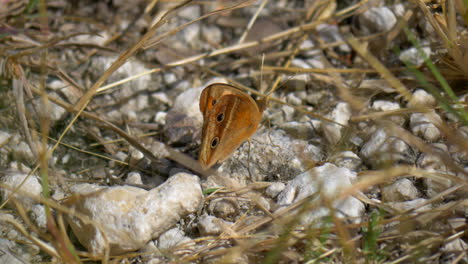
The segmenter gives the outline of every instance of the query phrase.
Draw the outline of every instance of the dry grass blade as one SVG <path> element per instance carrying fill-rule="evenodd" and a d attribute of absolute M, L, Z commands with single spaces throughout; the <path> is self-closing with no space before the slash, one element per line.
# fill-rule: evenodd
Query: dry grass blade
<path fill-rule="evenodd" d="M 351 120 L 353 122 L 359 122 L 367 120 L 377 120 L 385 117 L 397 115 L 397 116 L 406 115 L 413 113 L 428 113 L 434 110 L 430 108 L 425 108 L 419 107 L 417 108 L 411 108 L 392 110 L 378 112 L 367 114 L 352 117 Z"/>
<path fill-rule="evenodd" d="M 245 39 L 250 30 L 257 19 L 260 13 L 264 8 L 268 1 L 269 0 L 263 0 L 260 5 L 256 12 L 252 17 L 249 22 L 246 29 L 238 41 L 238 44 L 241 44 Z"/>
<path fill-rule="evenodd" d="M 191 1 L 189 0 L 181 3 L 165 13 L 156 24 L 154 24 L 142 38 L 134 45 L 129 49 L 121 54 L 111 66 L 101 76 L 78 102 L 75 109 L 79 109 L 77 116 L 82 112 L 96 92 L 109 77 L 109 76 L 125 63 L 136 51 L 143 47 L 144 44 L 154 35 L 156 31 L 164 21 L 165 16 L 181 8 Z"/>
<path fill-rule="evenodd" d="M 173 35 L 178 32 L 192 24 L 209 17 L 214 15 L 233 10 L 245 7 L 251 5 L 256 1 L 254 0 L 248 0 L 240 3 L 231 7 L 227 7 L 222 9 L 211 12 L 191 21 L 173 29 L 153 39 L 149 39 L 144 43 L 143 44 L 142 48 L 147 49 L 152 48 L 160 43 L 161 41 L 169 36 Z"/>
<path fill-rule="evenodd" d="M 367 50 L 363 43 L 359 42 L 352 34 L 348 33 L 345 36 L 346 41 L 351 45 L 353 49 L 375 69 L 382 77 L 384 79 L 408 102 L 411 100 L 411 94 L 404 84 L 397 78 L 392 74 L 390 70 L 386 67 L 374 56 Z"/>
<path fill-rule="evenodd" d="M 152 152 L 143 146 L 138 140 L 110 122 L 92 113 L 86 112 L 82 112 L 82 116 L 99 122 L 100 126 L 102 126 L 113 131 L 126 140 L 127 142 L 140 151 L 149 159 L 156 164 L 160 163 L 159 158 L 155 156 Z M 211 170 L 206 171 L 202 169 L 198 162 L 189 156 L 179 152 L 170 147 L 163 144 L 159 142 L 155 142 L 155 144 L 161 144 L 162 148 L 168 152 L 168 158 L 175 161 L 184 166 L 191 169 L 196 172 L 202 175 L 208 175 L 213 174 Z M 73 106 L 55 98 L 49 98 L 52 102 L 64 108 L 70 112 L 76 112 L 77 110 Z M 59 140 L 56 140 L 56 144 L 61 144 Z M 34 87 L 31 91 L 38 92 Z"/>
<path fill-rule="evenodd" d="M 448 1 L 444 2 L 448 5 L 448 10 L 447 15 L 443 18 L 448 19 L 441 23 L 437 21 L 433 14 L 432 15 L 428 8 L 422 0 L 412 0 L 417 4 L 427 20 L 431 25 L 434 29 L 438 35 L 451 58 L 455 61 L 458 67 L 463 71 L 465 76 L 468 76 L 468 65 L 465 60 L 466 60 L 466 56 L 460 49 L 458 45 L 459 40 L 458 38 L 459 34 L 456 33 L 456 27 L 454 5 L 453 1 Z"/>
<path fill-rule="evenodd" d="M 298 33 L 311 31 L 315 29 L 315 27 L 332 19 L 333 17 L 329 16 L 324 18 L 299 26 L 271 35 L 260 40 L 247 42 L 248 43 L 241 43 L 209 52 L 199 54 L 173 62 L 164 65 L 164 67 L 156 68 L 122 80 L 102 87 L 98 88 L 97 92 L 102 92 L 126 82 L 148 74 L 159 72 L 166 69 L 192 63 L 204 59 L 219 56 L 219 55 L 231 53 L 260 45 L 262 43 L 267 43 L 293 35 Z M 347 8 L 346 10 L 342 10 L 336 14 L 336 17 L 347 15 L 346 13 L 354 11 L 369 0 L 365 1 L 362 1 L 357 4 Z M 342 43 L 339 42 L 332 45 L 339 45 Z M 286 52 L 290 57 L 291 51 Z M 224 8 L 222 12 L 227 11 Z M 373 35 L 368 38 L 374 37 Z"/>
<path fill-rule="evenodd" d="M 70 210 L 69 203 L 73 203 L 75 199 L 83 199 L 83 197 L 78 197 L 74 196 L 68 197 L 66 201 L 62 204 L 60 204 L 52 200 L 41 197 L 35 196 L 30 193 L 24 192 L 10 187 L 10 186 L 0 183 L 0 188 L 12 192 L 22 197 L 27 197 L 47 206 L 66 216 L 79 218 L 83 224 L 94 226 L 101 234 L 105 244 L 107 244 L 103 256 L 92 256 L 93 259 L 99 259 L 106 263 L 108 258 L 110 249 L 108 243 L 108 239 L 105 232 L 103 232 L 103 227 L 98 223 L 92 220 L 88 216 L 74 210 Z M 61 248 L 60 250 L 56 247 L 51 247 L 48 242 L 42 241 L 35 236 L 22 225 L 11 217 L 13 216 L 0 213 L 0 222 L 3 221 L 12 224 L 18 231 L 35 244 L 51 255 L 59 258 L 64 252 L 71 253 L 66 245 L 68 240 L 68 234 L 60 234 L 60 232 L 64 232 L 64 229 L 56 229 L 57 225 L 54 225 L 53 229 L 55 242 L 60 243 L 59 247 L 65 246 L 67 248 Z M 19 214 L 26 223 L 30 221 L 27 217 L 26 213 L 23 212 Z M 51 235 L 49 234 L 43 235 L 44 239 Z M 58 227 L 62 225 L 60 217 Z M 23 211 L 20 207 L 19 212 Z M 35 234 L 41 235 L 41 232 Z M 51 239 L 47 239 L 46 241 L 51 241 Z M 95 196 L 95 193 L 90 194 Z M 14 203 L 18 205 L 20 203 Z M 75 259 L 75 256 L 71 257 Z"/>
<path fill-rule="evenodd" d="M 0 172 L 0 231 L 14 248 L 34 247 L 33 261 L 127 263 L 139 262 L 190 263 L 462 263 L 466 262 L 466 193 L 468 189 L 465 163 L 468 151 L 466 119 L 467 37 L 468 6 L 465 0 L 419 0 L 378 3 L 367 0 L 359 0 L 348 6 L 342 1 L 284 1 L 252 0 L 178 1 L 103 2 L 31 1 L 9 0 L 0 5 L 0 72 L 0 167 L 10 174 Z M 272 125 L 259 130 L 248 147 L 244 145 L 216 170 L 204 171 L 196 160 L 200 117 L 197 93 L 213 81 L 229 83 L 271 104 L 262 114 Z M 171 225 L 146 232 L 141 250 L 113 255 L 117 245 L 106 221 L 101 223 L 71 207 L 112 190 L 131 189 L 157 195 L 181 175 L 190 177 L 194 182 L 164 195 L 158 205 L 167 206 L 176 198 L 195 190 L 198 200 L 190 213 L 171 210 L 175 222 L 165 220 L 167 215 L 156 216 Z M 99 255 L 72 229 L 86 252 L 73 249 L 78 243 L 70 234 L 66 221 L 77 219 L 84 229 L 94 228 L 104 241 Z M 33 195 L 28 186 L 30 180 L 43 183 L 43 195 Z M 102 190 L 85 195 L 71 194 L 90 185 Z M 269 21 L 273 26 L 260 25 L 262 36 L 255 34 L 259 21 Z M 130 230 L 130 234 L 138 234 L 151 220 Z M 104 211 L 115 214 L 121 208 L 108 206 Z M 124 231 L 129 226 L 124 223 L 111 231 Z M 134 207 L 125 212 L 132 215 L 140 209 Z M 176 201 L 176 208 L 192 200 Z M 124 199 L 120 205 L 127 207 L 131 199 Z"/>
<path fill-rule="evenodd" d="M 43 241 L 34 236 L 23 226 L 17 221 L 6 215 L 2 213 L 1 215 L 0 213 L 0 221 L 5 223 L 10 224 L 15 227 L 15 229 L 28 239 L 38 246 L 48 254 L 57 258 L 59 258 L 59 255 L 55 248 L 49 245 L 47 241 Z"/>
<path fill-rule="evenodd" d="M 268 65 L 264 66 L 264 70 L 267 70 L 283 73 L 299 74 L 302 73 L 328 73 L 332 72 L 341 73 L 374 73 L 377 71 L 374 69 L 363 69 L 353 68 L 349 69 L 343 68 L 345 69 L 337 68 L 322 68 L 308 69 L 296 67 L 287 67 L 267 66 Z"/>
<path fill-rule="evenodd" d="M 76 112 L 76 114 L 64 130 L 53 147 L 43 154 L 43 158 L 50 156 L 60 144 L 62 140 L 84 110 L 90 101 L 92 97 L 96 94 L 97 90 L 111 74 L 117 70 L 132 55 L 152 36 L 163 20 L 164 16 L 162 16 L 160 21 L 153 26 L 151 28 L 135 45 L 122 54 L 120 56 L 105 72 L 94 84 L 80 99 L 73 108 Z M 125 139 L 127 139 L 146 155 L 154 160 L 158 160 L 155 156 L 130 136 Z M 122 136 L 127 136 L 127 134 L 123 131 L 109 122 L 106 124 Z M 190 1 L 186 1 L 181 4 L 166 12 L 166 15 L 186 5 Z M 40 166 L 39 162 L 33 170 L 32 170 L 30 174 L 34 174 Z M 38 94 L 47 97 L 47 93 L 38 90 Z M 7 204 L 8 199 L 0 206 L 0 208 Z M 47 129 L 48 129 L 48 126 L 41 126 Z M 188 159 L 183 159 L 184 163 Z M 21 188 L 20 184 L 17 189 Z M 43 163 L 46 159 L 42 159 Z M 47 139 L 47 136 L 42 138 Z M 41 168 L 45 168 L 43 165 Z M 47 175 L 43 173 L 42 175 Z M 48 186 L 46 182 L 46 186 Z"/>

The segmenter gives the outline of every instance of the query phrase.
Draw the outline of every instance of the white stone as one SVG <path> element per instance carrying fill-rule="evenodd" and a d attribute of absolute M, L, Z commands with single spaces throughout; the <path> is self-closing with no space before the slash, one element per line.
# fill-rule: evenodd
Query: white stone
<path fill-rule="evenodd" d="M 130 162 L 131 161 L 132 163 L 133 161 L 137 162 L 141 160 L 145 157 L 143 153 L 139 150 L 132 146 L 129 149 L 129 154 L 131 158 Z"/>
<path fill-rule="evenodd" d="M 204 37 L 204 39 L 209 40 L 210 44 L 221 44 L 221 43 L 223 39 L 223 34 L 221 30 L 218 26 L 210 25 L 204 25 L 202 28 L 202 33 Z"/>
<path fill-rule="evenodd" d="M 422 137 L 426 140 L 432 142 L 436 141 L 440 138 L 441 134 L 438 128 L 435 124 L 442 125 L 442 120 L 438 114 L 432 111 L 428 113 L 415 113 L 411 114 L 410 121 L 410 126 L 412 133 L 418 136 Z"/>
<path fill-rule="evenodd" d="M 45 230 L 47 227 L 47 219 L 44 206 L 41 204 L 36 204 L 32 206 L 32 216 L 36 225 L 37 226 Z"/>
<path fill-rule="evenodd" d="M 315 130 L 310 122 L 302 122 L 292 121 L 290 122 L 286 122 L 279 126 L 282 129 L 289 134 L 295 138 L 306 140 L 309 140 L 315 134 Z"/>
<path fill-rule="evenodd" d="M 332 206 L 337 209 L 338 216 L 343 217 L 351 217 L 353 222 L 358 223 L 364 211 L 364 204 L 354 197 L 347 197 L 341 200 L 336 200 L 336 197 L 344 190 L 351 187 L 353 181 L 357 178 L 355 173 L 346 168 L 339 168 L 329 162 L 319 167 L 316 167 L 297 176 L 287 184 L 286 188 L 278 195 L 278 205 L 285 206 L 298 202 L 312 195 L 317 194 L 322 195 L 328 199 L 332 199 Z M 307 223 L 329 214 L 328 208 L 323 207 L 318 210 L 306 214 L 302 220 Z"/>
<path fill-rule="evenodd" d="M 362 32 L 366 35 L 369 35 L 374 33 L 378 33 L 385 32 L 391 30 L 397 21 L 396 17 L 390 9 L 386 7 L 372 7 L 357 17 L 360 24 Z"/>
<path fill-rule="evenodd" d="M 149 96 L 145 94 L 141 94 L 136 97 L 136 107 L 134 109 L 138 111 L 141 111 L 149 107 Z"/>
<path fill-rule="evenodd" d="M 375 166 L 389 162 L 393 163 L 398 161 L 412 164 L 416 158 L 412 150 L 405 142 L 398 138 L 390 136 L 388 136 L 384 129 L 379 129 L 374 132 L 369 140 L 365 143 L 361 149 L 361 155 L 365 158 L 367 162 Z"/>
<path fill-rule="evenodd" d="M 120 110 L 116 109 L 107 112 L 107 118 L 111 121 L 119 122 L 123 120 L 122 116 L 123 114 Z"/>
<path fill-rule="evenodd" d="M 185 142 L 185 143 L 197 141 L 201 138 L 201 129 L 203 122 L 203 116 L 199 108 L 199 100 L 201 93 L 205 86 L 201 87 L 189 89 L 180 94 L 176 99 L 172 108 L 167 114 L 166 118 L 165 133 L 169 138 L 169 142 Z"/>
<path fill-rule="evenodd" d="M 165 73 L 163 77 L 164 77 L 164 82 L 165 80 L 166 84 L 172 84 L 176 82 L 177 81 L 177 77 L 175 73 L 171 72 L 166 72 L 168 73 Z"/>
<path fill-rule="evenodd" d="M 390 185 L 384 187 L 382 191 L 382 197 L 383 201 L 388 202 L 398 202 L 412 200 L 416 199 L 418 195 L 418 190 L 409 179 L 404 178 L 394 182 Z"/>
<path fill-rule="evenodd" d="M 347 168 L 352 171 L 357 171 L 358 169 L 362 164 L 362 162 L 358 155 L 350 151 L 344 151 L 336 154 L 330 157 L 329 161 L 339 167 L 342 167 Z"/>
<path fill-rule="evenodd" d="M 337 25 L 327 24 L 319 24 L 316 28 L 317 31 L 321 39 L 328 43 L 336 42 L 341 41 L 345 42 L 344 41 L 340 33 Z M 340 51 L 345 52 L 350 52 L 351 48 L 345 43 L 338 46 L 338 47 Z"/>
<path fill-rule="evenodd" d="M 292 107 L 288 105 L 283 105 L 281 108 L 281 109 L 283 113 L 284 119 L 283 118 L 282 122 L 287 121 L 293 120 L 294 112 L 295 114 L 295 109 Z"/>
<path fill-rule="evenodd" d="M 465 252 L 465 255 L 468 249 L 468 247 L 467 243 L 463 241 L 463 239 L 458 238 L 446 243 L 442 248 L 441 251 L 447 253 L 456 253 Z"/>
<path fill-rule="evenodd" d="M 117 152 L 115 155 L 115 157 L 119 160 L 123 161 L 127 159 L 128 156 L 127 153 L 120 151 L 121 152 Z"/>
<path fill-rule="evenodd" d="M 179 11 L 177 13 L 178 16 L 184 18 L 188 20 L 194 20 L 198 18 L 199 18 L 201 10 L 200 11 L 200 6 L 194 5 L 189 5 L 183 8 Z"/>
<path fill-rule="evenodd" d="M 15 248 L 15 244 L 14 242 L 7 239 L 0 238 L 0 253 L 1 251 L 0 258 L 0 263 L 9 264 L 20 264 L 29 263 L 29 261 L 23 260 L 25 259 L 19 257 L 14 251 L 11 250 Z"/>
<path fill-rule="evenodd" d="M 298 106 L 302 105 L 302 99 L 298 97 L 293 93 L 289 93 L 286 97 L 286 101 L 290 104 L 293 105 Z"/>
<path fill-rule="evenodd" d="M 167 93 L 163 92 L 159 92 L 151 94 L 151 98 L 154 100 L 158 101 L 158 103 L 159 103 L 168 104 L 166 105 L 172 104 L 172 102 L 167 95 Z"/>
<path fill-rule="evenodd" d="M 201 28 L 200 24 L 192 24 L 184 28 L 180 33 L 180 35 L 188 45 L 193 48 L 200 48 L 201 43 L 200 40 L 200 32 Z"/>
<path fill-rule="evenodd" d="M 41 195 L 42 191 L 42 187 L 38 179 L 35 175 L 28 175 L 24 173 L 15 171 L 7 171 L 2 173 L 3 175 L 0 174 L 0 182 L 5 185 L 10 187 L 10 189 L 14 189 L 20 185 L 24 181 L 22 185 L 12 197 L 16 198 L 26 210 L 30 210 L 34 204 L 39 203 L 34 198 L 38 199 Z M 5 202 L 7 198 L 9 198 L 11 194 L 11 190 L 4 189 L 0 189 L 1 200 Z"/>
<path fill-rule="evenodd" d="M 82 195 L 82 199 L 75 199 L 71 204 L 66 204 L 71 209 L 88 216 L 95 224 L 84 223 L 76 217 L 71 217 L 67 219 L 74 233 L 80 242 L 84 246 L 93 254 L 102 254 L 106 244 L 106 240 L 101 232 L 104 232 L 111 250 L 111 254 L 118 254 L 136 250 L 144 246 L 151 239 L 155 239 L 175 225 L 177 221 L 189 214 L 198 211 L 203 199 L 198 177 L 184 173 L 180 173 L 171 177 L 163 184 L 149 191 L 129 186 L 110 187 L 110 188 L 87 184 L 73 185 L 72 192 L 78 195 Z"/>
<path fill-rule="evenodd" d="M 277 197 L 280 192 L 283 191 L 286 186 L 284 183 L 280 182 L 273 182 L 272 184 L 265 189 L 265 194 L 271 198 L 273 198 Z"/>
<path fill-rule="evenodd" d="M 56 190 L 55 188 L 53 195 L 52 194 L 52 199 L 56 200 L 57 201 L 62 200 L 66 198 L 65 194 L 61 189 L 57 188 Z"/>
<path fill-rule="evenodd" d="M 306 86 L 311 80 L 311 75 L 306 73 L 302 74 L 298 73 L 293 76 L 289 77 L 285 85 L 286 86 L 288 90 L 301 91 L 305 91 Z M 293 67 L 296 67 L 304 69 L 310 69 L 311 67 L 308 63 L 301 59 L 294 59 L 291 63 Z M 296 98 L 298 97 L 294 98 L 288 98 L 287 102 L 292 104 L 295 105 L 301 105 L 302 101 L 301 98 Z M 286 96 L 289 97 L 294 94 L 292 93 L 291 93 Z"/>
<path fill-rule="evenodd" d="M 399 202 L 391 202 L 387 203 L 390 207 L 396 210 L 401 212 L 413 209 L 415 209 L 414 212 L 416 213 L 427 212 L 431 210 L 432 210 L 432 206 L 430 203 L 422 206 L 420 205 L 424 204 L 427 200 L 428 199 L 419 198 L 411 201 Z"/>
<path fill-rule="evenodd" d="M 137 113 L 133 110 L 134 108 L 130 109 L 126 109 L 122 111 L 122 118 L 127 122 L 136 122 L 138 121 L 138 117 Z M 133 99 L 132 101 L 134 101 Z"/>
<path fill-rule="evenodd" d="M 238 150 L 233 153 L 232 157 L 221 164 L 220 170 L 224 170 L 228 173 L 230 178 L 234 179 L 242 186 L 251 182 L 259 181 L 263 181 L 267 179 L 284 180 L 290 179 L 305 169 L 302 163 L 296 162 L 297 158 L 317 161 L 322 159 L 322 152 L 320 148 L 308 143 L 307 141 L 298 139 L 293 139 L 285 134 L 283 130 L 260 130 L 251 138 L 250 145 L 246 141 Z"/>
<path fill-rule="evenodd" d="M 56 121 L 61 120 L 67 112 L 67 110 L 60 106 L 50 101 L 45 105 L 39 100 L 37 100 L 37 105 L 41 107 L 46 109 L 45 114 L 51 119 L 49 120 Z M 55 94 L 50 95 L 55 98 L 59 97 Z"/>
<path fill-rule="evenodd" d="M 448 155 L 448 148 L 445 144 L 439 143 L 433 143 L 431 146 L 432 148 L 430 152 L 426 153 L 421 153 L 421 154 L 417 160 L 417 165 L 425 170 L 438 171 L 445 173 L 449 172 L 446 166 L 440 158 L 438 154 L 444 155 Z"/>
<path fill-rule="evenodd" d="M 178 245 L 178 244 L 190 241 L 191 239 L 185 236 L 184 232 L 178 228 L 173 228 L 169 230 L 160 235 L 158 239 L 158 248 L 161 250 L 167 250 Z"/>
<path fill-rule="evenodd" d="M 238 215 L 236 214 L 239 212 L 239 208 L 237 203 L 235 200 L 228 198 L 221 198 L 223 199 L 218 199 L 211 201 L 208 207 L 208 209 L 209 213 L 219 218 L 226 220 L 233 220 L 233 218 Z"/>
<path fill-rule="evenodd" d="M 133 171 L 129 173 L 128 174 L 126 180 L 125 178 L 125 183 L 130 184 L 134 184 L 138 185 L 143 184 L 142 178 L 140 173 L 138 172 Z"/>
<path fill-rule="evenodd" d="M 431 198 L 437 196 L 437 195 L 453 186 L 453 184 L 451 180 L 446 178 L 439 178 L 435 179 L 429 178 L 425 178 L 424 177 L 423 182 L 427 190 L 426 191 L 427 195 Z"/>
<path fill-rule="evenodd" d="M 223 220 L 219 218 L 204 214 L 206 215 L 203 215 L 199 218 L 197 226 L 201 236 L 215 236 L 220 234 L 225 231 L 224 230 L 224 226 L 225 224 Z"/>
<path fill-rule="evenodd" d="M 400 4 L 395 4 L 393 7 L 393 11 L 397 17 L 403 17 L 405 12 L 405 6 L 403 4 L 399 3 Z"/>
<path fill-rule="evenodd" d="M 399 60 L 403 62 L 408 62 L 413 65 L 417 66 L 421 66 L 424 62 L 424 58 L 429 58 L 431 54 L 431 50 L 430 47 L 425 47 L 421 48 L 422 51 L 424 55 L 420 54 L 420 53 L 416 47 L 412 47 L 404 51 L 403 50 L 399 56 Z"/>
<path fill-rule="evenodd" d="M 166 119 L 167 113 L 165 112 L 159 111 L 155 114 L 154 121 L 157 123 L 164 126 L 166 123 Z"/>
<path fill-rule="evenodd" d="M 161 263 L 159 262 L 151 262 L 155 259 L 159 260 L 159 258 L 163 257 L 163 255 L 156 245 L 157 243 L 157 241 L 149 241 L 146 245 L 139 250 L 139 252 L 143 253 L 141 256 L 142 263 L 146 263 L 144 264 L 151 263 Z"/>
<path fill-rule="evenodd" d="M 338 123 L 346 126 L 347 125 L 352 113 L 349 104 L 343 102 L 339 102 L 336 106 L 334 110 L 328 115 L 328 118 Z M 324 135 L 327 139 L 327 141 L 333 144 L 338 142 L 341 138 L 341 131 L 344 127 L 334 123 L 327 122 L 326 121 L 322 127 Z"/>
<path fill-rule="evenodd" d="M 36 160 L 36 158 L 33 153 L 30 147 L 26 142 L 22 141 L 15 145 L 11 144 L 13 142 L 10 142 L 13 152 L 15 159 L 23 160 L 30 164 L 34 163 Z"/>
<path fill-rule="evenodd" d="M 158 141 L 153 141 L 152 145 L 150 147 L 151 152 L 157 157 L 160 158 L 164 158 L 169 156 L 170 155 L 166 147 L 166 145 Z"/>
<path fill-rule="evenodd" d="M 311 68 L 318 69 L 322 69 L 326 68 L 326 67 L 323 61 L 321 60 L 322 54 L 318 54 L 320 55 L 315 55 L 313 58 L 307 59 L 307 63 L 309 64 Z M 316 53 L 317 50 L 314 50 L 307 52 L 307 54 L 312 54 Z"/>
<path fill-rule="evenodd" d="M 447 220 L 448 223 L 452 229 L 455 229 L 463 227 L 465 224 L 466 219 L 464 218 L 452 218 Z"/>
<path fill-rule="evenodd" d="M 152 84 L 151 75 L 147 74 L 133 80 L 120 85 L 118 89 L 115 90 L 115 98 L 124 98 L 134 96 L 135 92 L 142 91 L 146 89 Z M 134 76 L 140 74 L 149 70 L 143 63 L 137 60 L 128 60 L 112 74 L 108 81 L 110 82 L 119 81 L 130 76 Z M 117 59 L 117 57 L 110 57 L 107 56 L 103 57 L 96 57 L 92 62 L 92 67 L 96 69 L 90 69 L 98 72 L 102 72 L 110 67 Z M 109 101 L 114 99 L 106 99 L 104 96 L 104 100 Z M 126 104 L 124 104 L 122 108 L 126 108 Z"/>
<path fill-rule="evenodd" d="M 409 102 L 408 103 L 408 107 L 419 107 L 424 106 L 429 107 L 433 107 L 436 105 L 436 101 L 434 97 L 433 96 L 422 89 L 417 89 L 413 94 Z"/>
<path fill-rule="evenodd" d="M 12 136 L 10 133 L 4 131 L 0 131 L 0 146 L 2 146 L 6 145 L 8 141 L 9 141 Z"/>
<path fill-rule="evenodd" d="M 384 111 L 397 110 L 401 108 L 399 104 L 400 103 L 383 100 L 375 100 L 372 104 L 372 108 L 379 111 Z"/>
<path fill-rule="evenodd" d="M 67 153 L 68 154 L 65 154 L 62 158 L 61 163 L 63 164 L 67 164 L 71 159 L 71 155 Z"/>
<path fill-rule="evenodd" d="M 397 110 L 401 108 L 399 104 L 400 103 L 383 100 L 377 100 L 373 102 L 372 107 L 374 109 L 378 111 L 388 111 Z M 397 115 L 393 115 L 389 117 L 390 120 L 399 125 L 403 125 L 406 119 L 402 116 Z"/>

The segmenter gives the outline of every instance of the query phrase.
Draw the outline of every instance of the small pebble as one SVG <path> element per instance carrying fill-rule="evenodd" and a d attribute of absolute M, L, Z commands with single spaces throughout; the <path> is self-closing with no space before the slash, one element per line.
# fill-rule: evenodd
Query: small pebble
<path fill-rule="evenodd" d="M 398 202 L 412 200 L 416 199 L 418 196 L 418 190 L 409 179 L 405 178 L 398 180 L 382 189 L 382 197 L 383 201 L 388 202 Z"/>

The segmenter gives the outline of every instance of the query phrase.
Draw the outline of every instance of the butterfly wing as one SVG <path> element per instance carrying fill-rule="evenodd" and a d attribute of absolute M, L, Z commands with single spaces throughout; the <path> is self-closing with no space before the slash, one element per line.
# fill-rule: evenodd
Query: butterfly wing
<path fill-rule="evenodd" d="M 208 168 L 218 162 L 224 161 L 246 140 L 252 136 L 256 131 L 261 120 L 261 113 L 255 101 L 247 94 L 230 85 L 220 84 L 214 84 L 206 88 L 202 93 L 200 100 L 200 109 L 204 116 L 204 121 L 202 133 L 202 143 L 199 158 L 200 163 L 203 167 Z"/>

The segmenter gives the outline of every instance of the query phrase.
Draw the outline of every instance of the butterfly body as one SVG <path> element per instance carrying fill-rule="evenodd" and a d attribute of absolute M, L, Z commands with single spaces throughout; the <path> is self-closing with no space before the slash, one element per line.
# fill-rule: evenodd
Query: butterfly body
<path fill-rule="evenodd" d="M 203 115 L 202 142 L 199 157 L 199 161 L 202 167 L 209 168 L 218 162 L 221 162 L 228 158 L 241 144 L 252 136 L 256 132 L 262 117 L 262 112 L 257 103 L 251 96 L 235 87 L 227 84 L 216 83 L 205 88 L 202 92 L 200 99 L 200 110 Z"/>

